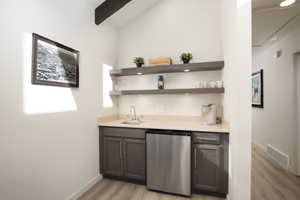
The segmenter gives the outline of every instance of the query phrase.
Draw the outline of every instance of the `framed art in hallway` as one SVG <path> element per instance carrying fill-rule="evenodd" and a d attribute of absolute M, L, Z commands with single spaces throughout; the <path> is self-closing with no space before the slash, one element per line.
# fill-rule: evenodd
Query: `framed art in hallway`
<path fill-rule="evenodd" d="M 263 70 L 261 70 L 252 74 L 252 107 L 264 108 L 262 107 L 264 107 L 263 90 Z"/>
<path fill-rule="evenodd" d="M 55 86 L 68 87 L 72 87 L 79 88 L 79 51 L 76 50 L 56 42 L 34 33 L 33 32 L 32 39 L 32 84 L 44 85 Z"/>

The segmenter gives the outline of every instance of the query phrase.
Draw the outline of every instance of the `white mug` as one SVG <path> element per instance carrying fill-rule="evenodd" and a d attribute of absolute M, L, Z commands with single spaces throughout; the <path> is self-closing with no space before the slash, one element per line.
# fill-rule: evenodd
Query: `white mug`
<path fill-rule="evenodd" d="M 194 86 L 194 88 L 201 88 L 202 86 L 201 85 L 201 81 L 197 81 Z"/>
<path fill-rule="evenodd" d="M 208 88 L 208 84 L 207 81 L 201 81 L 200 84 L 200 88 Z"/>
<path fill-rule="evenodd" d="M 210 81 L 209 83 L 209 87 L 212 88 L 216 88 L 217 85 L 215 81 Z"/>
<path fill-rule="evenodd" d="M 223 81 L 219 80 L 221 81 L 216 81 L 217 88 L 223 88 Z"/>

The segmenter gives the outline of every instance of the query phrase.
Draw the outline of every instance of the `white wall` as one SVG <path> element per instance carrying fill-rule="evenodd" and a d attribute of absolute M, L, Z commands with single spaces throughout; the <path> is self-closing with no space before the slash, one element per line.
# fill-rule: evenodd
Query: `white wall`
<path fill-rule="evenodd" d="M 149 58 L 166 57 L 172 57 L 174 63 L 180 63 L 179 57 L 182 52 L 188 51 L 193 53 L 195 59 L 191 62 L 199 62 L 223 60 L 221 25 L 221 3 L 217 0 L 207 0 L 203 1 L 195 0 L 184 1 L 172 0 L 161 0 L 161 1 L 120 30 L 120 47 L 118 65 L 120 68 L 135 67 L 132 61 L 134 57 L 140 56 L 144 57 L 147 62 Z M 119 108 L 121 114 L 128 114 L 130 105 L 136 105 L 138 113 L 148 114 L 175 115 L 199 115 L 200 111 L 201 105 L 207 103 L 222 103 L 222 95 L 166 95 L 164 96 L 128 96 L 120 97 Z M 194 87 L 196 82 L 203 80 L 221 80 L 221 73 L 217 72 L 211 72 L 209 73 L 199 73 L 173 74 L 165 75 L 166 88 L 187 88 Z M 136 77 L 122 78 L 121 82 L 122 88 L 131 89 L 157 89 L 157 75 L 140 78 Z"/>
<path fill-rule="evenodd" d="M 29 0 L 25 1 L 9 0 L 2 0 L 0 8 L 0 70 L 0 89 L 1 93 L 0 106 L 0 199 L 11 200 L 58 200 L 65 199 L 75 192 L 91 180 L 99 177 L 98 139 L 96 120 L 97 115 L 110 114 L 114 109 L 102 109 L 101 67 L 103 63 L 114 65 L 115 60 L 117 32 L 107 27 L 97 27 L 94 23 L 94 9 L 96 5 L 91 1 L 73 0 Z M 74 48 L 80 50 L 80 89 L 75 89 L 39 86 L 31 86 L 30 81 L 30 54 L 31 45 L 30 35 L 32 31 Z"/>
<path fill-rule="evenodd" d="M 225 67 L 223 71 L 223 76 L 226 91 L 224 97 L 224 112 L 225 117 L 230 123 L 230 160 L 229 183 L 229 199 L 234 200 L 250 200 L 251 172 L 251 81 L 250 77 L 251 71 L 251 0 L 223 0 L 223 39 Z"/>
<path fill-rule="evenodd" d="M 269 144 L 273 146 L 290 157 L 290 170 L 294 171 L 296 166 L 297 132 L 297 123 L 295 119 L 296 105 L 295 87 L 296 85 L 295 79 L 296 69 L 294 63 L 294 55 L 296 52 L 300 52 L 300 37 L 299 39 L 300 30 L 299 26 L 300 18 L 295 22 L 298 24 L 297 28 L 292 27 L 285 31 L 285 35 L 271 45 L 267 45 L 259 48 L 254 48 L 253 61 L 253 71 L 256 71 L 260 69 L 264 69 L 264 109 L 254 108 L 252 109 L 253 113 L 252 123 L 253 131 L 253 142 L 264 148 Z M 282 50 L 282 56 L 279 58 L 274 58 L 275 53 L 279 50 Z"/>

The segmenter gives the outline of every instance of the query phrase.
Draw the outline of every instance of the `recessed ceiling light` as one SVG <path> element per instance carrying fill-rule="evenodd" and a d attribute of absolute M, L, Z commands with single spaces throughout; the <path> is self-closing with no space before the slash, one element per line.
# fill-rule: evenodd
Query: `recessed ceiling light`
<path fill-rule="evenodd" d="M 286 1 L 282 1 L 280 4 L 281 7 L 287 7 L 295 3 L 297 1 L 295 0 L 284 0 Z"/>
<path fill-rule="evenodd" d="M 185 69 L 184 72 L 189 72 L 191 70 L 189 69 Z"/>

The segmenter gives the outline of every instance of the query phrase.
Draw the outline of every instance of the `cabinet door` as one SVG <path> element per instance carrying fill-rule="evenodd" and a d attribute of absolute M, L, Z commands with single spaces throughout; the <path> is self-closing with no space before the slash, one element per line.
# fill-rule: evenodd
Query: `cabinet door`
<path fill-rule="evenodd" d="M 214 192 L 222 192 L 222 180 L 222 176 L 224 168 L 222 165 L 222 146 L 216 145 L 194 145 L 193 151 L 194 155 L 193 162 L 194 166 L 193 175 L 193 188 L 196 190 L 202 190 Z"/>
<path fill-rule="evenodd" d="M 133 139 L 124 139 L 124 176 L 131 179 L 139 180 L 144 181 L 145 179 L 145 140 Z"/>
<path fill-rule="evenodd" d="M 123 157 L 122 148 L 122 139 L 120 138 L 118 138 L 104 137 L 104 160 L 103 158 L 104 164 L 104 174 L 118 176 L 122 176 L 123 174 L 123 168 L 122 155 Z"/>

